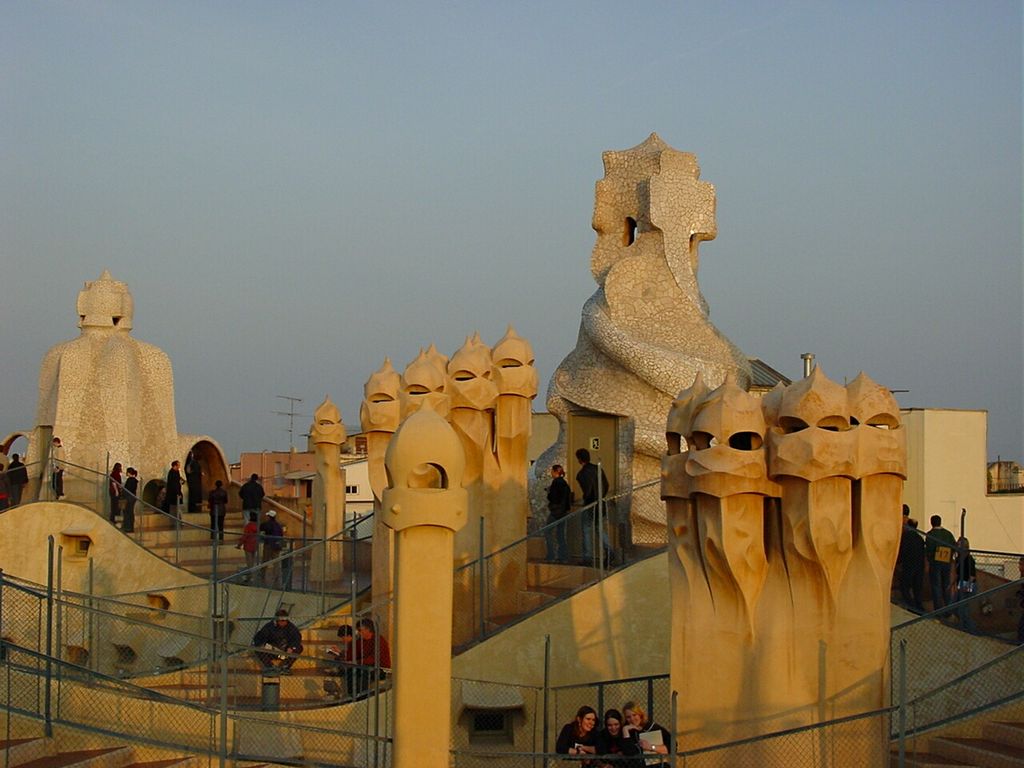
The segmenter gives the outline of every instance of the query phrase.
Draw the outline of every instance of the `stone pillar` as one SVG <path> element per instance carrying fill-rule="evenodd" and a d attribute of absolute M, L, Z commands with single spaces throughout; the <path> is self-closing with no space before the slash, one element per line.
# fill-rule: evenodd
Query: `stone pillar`
<path fill-rule="evenodd" d="M 345 494 L 344 478 L 340 465 L 340 448 L 347 437 L 339 410 L 327 396 L 316 410 L 310 429 L 310 436 L 314 445 L 317 474 L 313 490 L 313 511 L 312 530 L 314 539 L 323 540 L 335 534 L 344 527 Z M 340 577 L 343 560 L 342 545 L 337 543 L 328 546 L 327 550 L 315 548 L 310 564 L 310 579 L 317 583 Z"/>
<path fill-rule="evenodd" d="M 451 695 L 451 662 L 454 534 L 467 523 L 467 494 L 461 483 L 466 459 L 459 438 L 448 423 L 426 403 L 404 421 L 389 444 L 385 459 L 389 480 L 382 497 L 382 519 L 394 532 L 395 545 L 394 574 L 394 717 L 401 726 L 394 731 L 394 768 L 447 768 L 449 764 L 451 721 L 447 705 Z"/>
<path fill-rule="evenodd" d="M 372 544 L 372 597 L 375 605 L 388 599 L 392 591 L 391 566 L 393 551 L 392 530 L 381 522 L 380 503 L 386 482 L 384 467 L 384 457 L 390 440 L 400 423 L 399 393 L 402 380 L 388 357 L 383 364 L 368 380 L 364 386 L 364 397 L 360 411 L 360 422 L 367 439 L 367 452 L 368 474 L 374 497 L 374 530 Z M 385 629 L 390 630 L 390 614 Z"/>

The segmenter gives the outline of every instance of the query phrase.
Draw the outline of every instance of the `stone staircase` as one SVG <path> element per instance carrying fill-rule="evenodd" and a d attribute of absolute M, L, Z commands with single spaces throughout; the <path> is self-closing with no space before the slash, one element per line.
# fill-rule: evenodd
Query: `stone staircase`
<path fill-rule="evenodd" d="M 258 661 L 251 653 L 236 654 L 227 660 L 227 704 L 230 709 L 258 710 L 264 707 L 264 685 L 277 686 L 276 700 L 280 709 L 308 708 L 336 704 L 339 698 L 326 692 L 325 681 L 340 681 L 339 676 L 331 674 L 334 669 L 326 651 L 328 647 L 337 644 L 337 625 L 347 618 L 342 617 L 323 620 L 311 626 L 302 628 L 304 650 L 291 669 L 289 674 L 264 677 Z M 157 675 L 132 678 L 132 683 L 156 692 L 179 699 L 215 706 L 220 706 L 224 679 L 224 668 L 219 661 L 209 666 L 195 666 Z"/>
<path fill-rule="evenodd" d="M 927 751 L 907 752 L 905 765 L 909 768 L 946 768 L 952 766 L 960 768 L 1024 768 L 1024 722 L 989 721 L 983 724 L 980 737 L 938 736 L 927 739 Z M 894 752 L 891 757 L 891 768 L 898 768 L 898 755 Z"/>
<path fill-rule="evenodd" d="M 133 746 L 122 745 L 85 749 L 74 749 L 62 751 L 54 738 L 29 738 L 0 740 L 5 765 L 11 768 L 200 768 L 203 761 L 194 756 L 186 755 L 156 760 L 140 760 L 137 750 Z"/>
<path fill-rule="evenodd" d="M 181 511 L 182 526 L 178 531 L 175 521 L 146 508 L 136 515 L 136 530 L 139 543 L 155 555 L 175 564 L 201 577 L 211 577 L 214 572 L 214 544 L 207 530 L 201 528 L 209 525 L 209 515 L 204 512 L 192 513 Z M 244 552 L 235 548 L 241 535 L 242 523 L 240 513 L 229 513 L 225 522 L 224 540 L 216 546 L 216 571 L 218 578 L 244 570 L 246 562 Z"/>
<path fill-rule="evenodd" d="M 517 595 L 515 612 L 490 616 L 486 622 L 488 635 L 555 602 L 585 587 L 597 582 L 601 576 L 596 568 L 585 565 L 548 562 L 545 558 L 546 548 L 543 538 L 532 538 L 527 541 L 526 587 Z M 646 556 L 645 547 L 633 545 L 629 562 L 636 562 Z M 651 547 L 650 552 L 660 551 L 664 547 Z M 469 642 L 460 648 L 468 647 Z"/>

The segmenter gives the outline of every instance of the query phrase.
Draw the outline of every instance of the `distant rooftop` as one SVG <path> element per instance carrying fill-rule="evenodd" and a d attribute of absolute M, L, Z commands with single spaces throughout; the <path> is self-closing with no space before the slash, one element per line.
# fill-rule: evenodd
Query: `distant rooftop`
<path fill-rule="evenodd" d="M 780 382 L 785 386 L 792 384 L 791 380 L 776 370 L 759 359 L 755 358 L 749 358 L 751 369 L 751 389 L 760 390 L 769 390 L 773 388 Z"/>

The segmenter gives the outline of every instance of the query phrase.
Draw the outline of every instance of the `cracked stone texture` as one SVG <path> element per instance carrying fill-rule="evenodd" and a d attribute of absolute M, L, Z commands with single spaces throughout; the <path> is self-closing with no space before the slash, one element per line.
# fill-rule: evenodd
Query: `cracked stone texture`
<path fill-rule="evenodd" d="M 632 460 L 620 461 L 620 489 L 658 478 L 665 441 L 665 415 L 678 391 L 690 386 L 699 371 L 707 384 L 715 388 L 731 373 L 742 388 L 749 387 L 750 371 L 746 356 L 709 321 L 707 304 L 697 282 L 700 242 L 716 237 L 714 186 L 700 179 L 696 156 L 673 149 L 653 133 L 643 143 L 629 150 L 604 152 L 605 177 L 597 182 L 592 226 L 598 234 L 591 256 L 591 270 L 599 288 L 584 305 L 576 348 L 561 363 L 549 382 L 548 409 L 561 423 L 559 439 L 537 462 L 532 492 L 535 507 L 544 508 L 542 494 L 550 464 L 576 465 L 566 461 L 565 426 L 569 411 L 584 410 L 627 417 L 633 421 Z M 660 504 L 633 505 L 634 526 L 664 528 L 664 511 Z"/>
<path fill-rule="evenodd" d="M 209 437 L 177 434 L 172 369 L 168 356 L 159 348 L 131 337 L 134 305 L 127 286 L 105 270 L 98 280 L 88 281 L 77 297 L 80 337 L 55 345 L 44 356 L 40 370 L 36 426 L 52 426 L 52 435 L 61 437 L 67 462 L 106 472 L 108 452 L 111 466 L 115 461 L 137 468 L 144 481 L 164 477 L 172 459 L 183 460 L 190 448 L 201 440 L 213 442 Z M 45 461 L 47 445 L 40 445 L 38 427 L 33 433 L 28 452 L 30 461 Z M 71 469 L 66 484 L 81 473 Z"/>

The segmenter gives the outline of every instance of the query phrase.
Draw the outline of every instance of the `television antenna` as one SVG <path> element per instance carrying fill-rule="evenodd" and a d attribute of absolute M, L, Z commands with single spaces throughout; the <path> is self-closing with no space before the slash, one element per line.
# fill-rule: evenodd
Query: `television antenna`
<path fill-rule="evenodd" d="M 289 424 L 288 428 L 289 438 L 289 451 L 294 450 L 293 436 L 294 438 L 294 418 L 297 416 L 308 416 L 308 414 L 297 413 L 295 409 L 296 403 L 303 403 L 303 398 L 283 395 L 276 395 L 277 398 L 288 400 L 289 406 L 289 411 L 273 411 L 277 415 L 289 416 Z"/>

